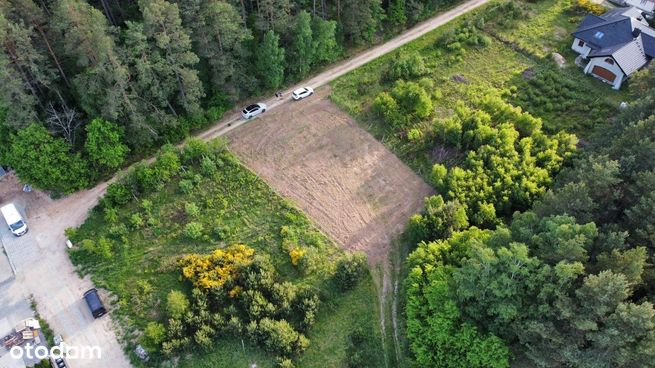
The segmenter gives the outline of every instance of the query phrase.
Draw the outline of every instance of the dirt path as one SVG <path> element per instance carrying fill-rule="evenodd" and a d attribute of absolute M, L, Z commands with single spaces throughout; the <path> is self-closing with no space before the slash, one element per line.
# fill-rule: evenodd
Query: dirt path
<path fill-rule="evenodd" d="M 74 368 L 87 367 L 105 367 L 110 368 L 129 367 L 130 363 L 116 337 L 111 320 L 108 315 L 99 320 L 94 320 L 82 298 L 84 292 L 94 286 L 88 278 L 80 279 L 76 273 L 66 251 L 64 230 L 69 227 L 77 227 L 84 221 L 91 209 L 106 189 L 106 182 L 88 191 L 83 191 L 59 200 L 53 200 L 37 191 L 26 193 L 21 192 L 22 185 L 11 174 L 0 181 L 0 195 L 3 203 L 12 201 L 26 216 L 31 231 L 19 238 L 14 238 L 3 226 L 0 236 L 17 271 L 16 277 L 8 291 L 15 298 L 25 299 L 32 295 L 37 304 L 38 311 L 56 333 L 62 335 L 69 346 L 82 347 L 101 347 L 101 358 L 69 360 L 69 365 Z"/>
<path fill-rule="evenodd" d="M 283 94 L 288 97 L 283 100 L 272 98 L 262 101 L 267 104 L 269 111 L 289 102 L 289 97 L 292 91 L 300 87 L 309 86 L 317 88 L 331 82 L 341 76 L 420 37 L 462 15 L 491 1 L 492 0 L 470 0 L 459 5 L 446 12 L 422 22 L 398 36 L 382 44 L 332 66 L 315 76 L 287 89 Z M 237 108 L 206 131 L 198 134 L 198 138 L 207 139 L 214 138 L 225 134 L 248 122 L 240 117 L 240 108 Z"/>

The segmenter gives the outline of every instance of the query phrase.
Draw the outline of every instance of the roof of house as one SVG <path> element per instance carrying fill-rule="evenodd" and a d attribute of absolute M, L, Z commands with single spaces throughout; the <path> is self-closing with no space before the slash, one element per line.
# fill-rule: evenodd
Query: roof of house
<path fill-rule="evenodd" d="M 596 50 L 592 51 L 589 55 L 590 58 L 599 57 L 606 57 L 611 56 L 626 75 L 630 75 L 648 63 L 648 57 L 645 53 L 641 36 L 639 36 L 636 40 L 604 49 Z"/>
<path fill-rule="evenodd" d="M 590 14 L 586 16 L 573 34 L 573 36 L 584 41 L 592 50 L 587 57 L 604 57 L 611 56 L 627 76 L 645 65 L 651 58 L 655 57 L 655 29 L 650 28 L 640 11 L 635 8 L 615 8 L 600 16 Z"/>

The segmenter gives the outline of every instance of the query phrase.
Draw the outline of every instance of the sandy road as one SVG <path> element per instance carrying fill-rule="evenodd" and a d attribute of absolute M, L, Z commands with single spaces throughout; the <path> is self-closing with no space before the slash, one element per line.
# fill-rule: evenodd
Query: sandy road
<path fill-rule="evenodd" d="M 396 37 L 382 44 L 332 66 L 319 74 L 292 87 L 283 92 L 288 98 L 281 100 L 274 98 L 263 101 L 268 107 L 267 111 L 273 109 L 290 100 L 291 91 L 304 86 L 311 86 L 315 89 L 331 82 L 349 72 L 420 37 L 462 15 L 491 1 L 492 0 L 470 0 L 450 10 L 419 24 Z M 202 139 L 210 139 L 226 134 L 249 121 L 241 118 L 239 111 L 235 111 L 222 119 L 209 129 L 196 136 Z"/>
<path fill-rule="evenodd" d="M 100 345 L 103 349 L 103 358 L 99 361 L 95 359 L 71 362 L 71 367 L 106 367 L 117 368 L 131 366 L 118 341 L 108 316 L 101 321 L 94 321 L 88 313 L 81 301 L 81 293 L 92 286 L 91 280 L 78 278 L 66 252 L 64 232 L 66 228 L 79 226 L 87 216 L 89 210 L 93 208 L 104 194 L 109 183 L 115 180 L 114 178 L 93 188 L 59 200 L 42 200 L 37 207 L 30 210 L 34 216 L 30 219 L 31 233 L 15 246 L 19 253 L 18 267 L 19 273 L 14 282 L 21 287 L 18 292 L 33 296 L 37 300 L 39 312 L 57 333 L 61 333 L 71 345 Z M 389 52 L 492 0 L 471 0 L 420 24 L 385 43 L 335 65 L 313 77 L 285 91 L 285 96 L 290 96 L 291 91 L 299 87 L 308 85 L 317 88 Z M 236 110 L 196 137 L 206 140 L 221 136 L 246 123 L 240 116 L 239 111 Z M 289 101 L 289 98 L 283 100 L 271 99 L 265 102 L 271 110 Z M 4 200 L 9 201 L 17 198 L 5 197 Z"/>

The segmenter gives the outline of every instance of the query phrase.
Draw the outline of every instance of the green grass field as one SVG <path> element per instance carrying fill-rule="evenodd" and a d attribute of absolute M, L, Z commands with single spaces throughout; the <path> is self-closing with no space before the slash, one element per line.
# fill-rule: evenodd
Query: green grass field
<path fill-rule="evenodd" d="M 574 30 L 581 17 L 569 9 L 571 0 L 546 0 L 533 3 L 520 1 L 515 19 L 507 19 L 508 10 L 496 8 L 505 1 L 494 2 L 446 25 L 399 49 L 372 62 L 332 82 L 332 100 L 347 112 L 416 171 L 425 177 L 438 157 L 433 144 L 417 144 L 407 138 L 409 130 L 417 128 L 429 137 L 434 120 L 450 116 L 456 103 L 472 104 L 482 96 L 494 94 L 542 119 L 545 131 L 550 133 L 565 130 L 584 137 L 594 125 L 611 114 L 626 97 L 625 92 L 612 90 L 609 86 L 583 73 L 573 62 L 575 54 L 570 50 L 570 32 Z M 435 111 L 429 118 L 403 131 L 393 130 L 370 110 L 374 99 L 381 92 L 390 90 L 394 81 L 384 77 L 399 55 L 408 55 L 417 52 L 422 56 L 429 71 L 425 76 L 433 80 L 437 93 L 433 100 Z M 474 25 L 478 33 L 487 37 L 488 46 L 465 46 L 465 52 L 456 59 L 444 44 L 444 40 L 466 23 Z M 560 52 L 567 59 L 567 67 L 561 69 L 550 59 L 553 52 Z"/>
<path fill-rule="evenodd" d="M 348 335 L 357 327 L 367 332 L 369 348 L 382 351 L 376 292 L 369 274 L 353 291 L 340 292 L 331 281 L 335 262 L 345 253 L 324 235 L 295 207 L 275 194 L 264 182 L 240 163 L 234 155 L 226 151 L 219 154 L 218 168 L 213 175 L 199 175 L 199 168 L 189 167 L 158 190 L 130 202 L 118 210 L 118 218 L 110 219 L 99 207 L 93 210 L 89 218 L 71 237 L 77 245 L 85 239 L 107 238 L 113 243 L 111 259 L 94 256 L 76 246 L 71 253 L 71 258 L 82 274 L 91 274 L 96 286 L 109 290 L 115 296 L 111 314 L 123 325 L 126 347 L 131 349 L 140 339 L 140 333 L 150 321 L 165 321 L 167 317 L 164 311 L 166 296 L 170 290 L 191 291 L 188 283 L 183 282 L 177 261 L 182 255 L 193 253 L 206 254 L 218 248 L 237 243 L 245 244 L 269 256 L 281 279 L 317 289 L 322 299 L 315 325 L 307 332 L 312 344 L 298 360 L 297 367 L 316 367 L 315 362 L 325 362 L 321 366 L 340 367 L 345 360 Z M 249 341 L 227 336 L 218 338 L 211 351 L 193 349 L 192 354 L 182 353 L 180 364 L 184 367 L 246 367 L 255 362 L 261 367 L 274 367 L 274 355 L 266 353 Z M 293 266 L 287 247 L 283 244 L 291 240 L 306 252 L 299 265 Z M 202 225 L 202 235 L 195 240 L 190 240 L 184 229 L 191 221 Z M 198 215 L 189 214 L 188 206 L 197 207 Z M 383 365 L 383 356 L 379 356 L 372 366 Z"/>

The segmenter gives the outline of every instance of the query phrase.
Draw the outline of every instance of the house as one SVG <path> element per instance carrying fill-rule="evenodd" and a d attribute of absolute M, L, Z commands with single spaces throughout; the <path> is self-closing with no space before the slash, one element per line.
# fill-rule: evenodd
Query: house
<path fill-rule="evenodd" d="M 655 12 L 655 0 L 625 0 L 625 5 L 628 6 L 635 7 L 650 14 L 654 14 Z"/>
<path fill-rule="evenodd" d="M 600 16 L 590 14 L 586 16 L 573 34 L 574 40 L 572 49 L 579 54 L 583 63 L 588 62 L 584 66 L 584 72 L 612 85 L 614 89 L 619 89 L 623 81 L 635 72 L 647 65 L 655 55 L 655 29 L 650 27 L 641 10 L 633 7 L 613 9 Z"/>

